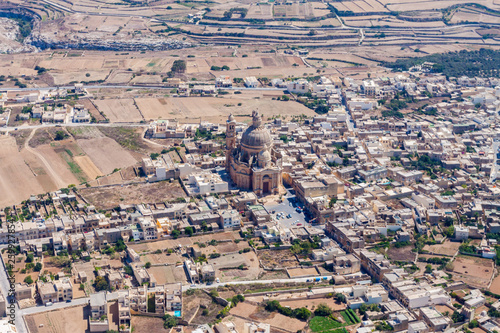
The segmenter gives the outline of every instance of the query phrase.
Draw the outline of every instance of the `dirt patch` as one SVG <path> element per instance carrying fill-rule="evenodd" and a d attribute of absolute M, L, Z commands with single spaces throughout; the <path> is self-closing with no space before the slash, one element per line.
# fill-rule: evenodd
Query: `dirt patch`
<path fill-rule="evenodd" d="M 288 273 L 291 279 L 292 278 L 306 276 L 314 276 L 318 275 L 316 268 L 312 267 L 308 268 L 295 268 L 287 269 Z"/>
<path fill-rule="evenodd" d="M 64 128 L 52 127 L 48 127 L 46 128 L 38 129 L 29 142 L 29 146 L 33 148 L 35 148 L 41 145 L 47 144 L 53 141 L 56 136 L 56 132 L 61 131 L 62 131 L 67 134 L 68 134 L 66 130 Z"/>
<path fill-rule="evenodd" d="M 294 267 L 299 265 L 299 263 L 295 256 L 288 250 L 268 250 L 264 251 L 258 251 L 257 255 L 263 266 L 268 267 L 284 268 L 287 267 Z"/>
<path fill-rule="evenodd" d="M 500 275 L 493 279 L 492 283 L 489 289 L 492 293 L 499 294 L 500 294 Z"/>
<path fill-rule="evenodd" d="M 284 316 L 278 313 L 270 313 L 266 311 L 262 308 L 255 305 L 249 304 L 246 302 L 242 302 L 244 303 L 240 303 L 230 311 L 230 314 L 248 319 L 248 321 L 254 321 L 266 323 L 270 324 L 272 327 L 281 328 L 285 328 L 289 331 L 294 332 L 301 330 L 306 326 L 306 323 L 296 319 Z"/>
<path fill-rule="evenodd" d="M 170 283 L 178 282 L 187 283 L 187 278 L 183 266 L 176 267 L 174 266 L 158 266 L 156 267 L 151 267 L 148 271 L 154 276 L 156 280 L 159 285 Z"/>
<path fill-rule="evenodd" d="M 23 148 L 27 138 L 28 138 L 32 130 L 27 129 L 25 130 L 11 131 L 9 134 L 13 137 L 15 138 L 17 146 L 18 146 L 19 150 L 20 150 Z"/>
<path fill-rule="evenodd" d="M 187 197 L 184 191 L 178 182 L 171 183 L 164 181 L 165 182 L 148 183 L 144 183 L 121 186 L 114 186 L 103 188 L 83 188 L 78 190 L 81 195 L 98 209 L 103 209 L 105 210 L 114 208 L 122 203 L 126 202 L 128 204 L 153 203 L 168 201 L 181 197 L 185 198 Z"/>
<path fill-rule="evenodd" d="M 131 325 L 135 330 L 137 332 L 168 332 L 168 330 L 164 329 L 163 325 L 164 321 L 160 318 L 147 317 L 143 316 L 132 316 L 131 321 Z"/>
<path fill-rule="evenodd" d="M 466 283 L 474 286 L 483 288 L 487 287 L 491 278 L 494 273 L 494 265 L 492 260 L 483 258 L 463 256 L 457 256 L 453 263 L 453 269 L 452 273 L 455 280 L 460 280 L 460 279 Z"/>
<path fill-rule="evenodd" d="M 88 329 L 88 319 L 90 311 L 88 307 L 78 306 L 68 308 L 26 316 L 26 322 L 30 333 L 56 333 L 79 332 L 86 332 Z M 43 325 L 43 327 L 39 326 Z"/>
<path fill-rule="evenodd" d="M 398 248 L 392 247 L 388 249 L 387 254 L 390 260 L 393 261 L 399 261 L 414 262 L 416 256 L 416 252 L 412 252 L 413 246 L 404 246 L 406 247 Z"/>

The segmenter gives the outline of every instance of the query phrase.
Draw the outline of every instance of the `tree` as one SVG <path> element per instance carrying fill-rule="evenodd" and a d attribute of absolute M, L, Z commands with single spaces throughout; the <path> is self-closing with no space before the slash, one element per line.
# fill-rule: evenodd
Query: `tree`
<path fill-rule="evenodd" d="M 425 273 L 428 274 L 432 273 L 433 270 L 431 265 L 429 264 L 425 266 Z"/>
<path fill-rule="evenodd" d="M 100 291 L 109 289 L 108 288 L 108 284 L 104 277 L 100 276 L 97 276 L 94 282 L 94 287 L 97 292 Z"/>
<path fill-rule="evenodd" d="M 468 326 L 472 329 L 472 328 L 476 328 L 479 327 L 479 324 L 477 320 L 476 319 L 472 319 L 474 320 L 471 320 Z"/>
<path fill-rule="evenodd" d="M 330 108 L 326 105 L 323 104 L 319 105 L 315 108 L 315 112 L 319 114 L 324 114 L 328 113 L 329 109 Z"/>
<path fill-rule="evenodd" d="M 457 311 L 454 311 L 453 315 L 452 313 L 451 319 L 452 319 L 454 323 L 461 322 L 465 320 L 465 316 L 461 314 Z"/>
<path fill-rule="evenodd" d="M 194 233 L 194 231 L 192 227 L 186 227 L 185 230 L 185 234 L 186 234 L 191 237 Z"/>
<path fill-rule="evenodd" d="M 265 306 L 265 310 L 271 312 L 277 311 L 281 306 L 279 302 L 280 301 L 274 300 L 270 301 L 268 301 Z"/>
<path fill-rule="evenodd" d="M 175 60 L 171 68 L 171 71 L 174 73 L 184 73 L 186 70 L 186 62 L 183 60 Z"/>
<path fill-rule="evenodd" d="M 178 323 L 176 317 L 172 316 L 168 314 L 166 314 L 163 316 L 164 324 L 164 328 L 167 329 L 175 327 Z"/>
<path fill-rule="evenodd" d="M 55 140 L 58 141 L 63 140 L 68 136 L 64 131 L 60 130 L 58 131 L 56 131 L 56 133 Z"/>
<path fill-rule="evenodd" d="M 211 289 L 210 294 L 211 297 L 214 298 L 219 296 L 217 289 Z"/>
<path fill-rule="evenodd" d="M 42 268 L 42 264 L 40 263 L 36 263 L 36 265 L 34 267 L 34 271 L 36 272 L 40 272 Z"/>
<path fill-rule="evenodd" d="M 302 308 L 298 308 L 293 311 L 296 318 L 300 320 L 306 321 L 311 317 L 312 313 L 307 308 L 303 307 Z"/>
<path fill-rule="evenodd" d="M 341 303 L 346 303 L 346 297 L 345 295 L 341 293 L 337 293 L 335 296 L 335 300 Z"/>
<path fill-rule="evenodd" d="M 180 236 L 181 232 L 179 230 L 175 229 L 174 229 L 171 234 L 174 239 L 176 239 Z"/>
<path fill-rule="evenodd" d="M 330 308 L 325 304 L 319 304 L 317 308 L 313 311 L 316 316 L 320 316 L 325 317 L 330 316 L 333 312 L 331 308 Z"/>
<path fill-rule="evenodd" d="M 26 257 L 25 263 L 26 261 L 26 263 L 30 263 L 34 261 L 34 255 L 32 253 L 28 253 Z"/>
<path fill-rule="evenodd" d="M 29 275 L 25 277 L 24 282 L 28 284 L 32 284 L 33 282 L 33 280 L 31 276 Z"/>
<path fill-rule="evenodd" d="M 150 262 L 146 262 L 144 267 L 147 269 L 149 269 L 151 267 L 151 263 Z"/>

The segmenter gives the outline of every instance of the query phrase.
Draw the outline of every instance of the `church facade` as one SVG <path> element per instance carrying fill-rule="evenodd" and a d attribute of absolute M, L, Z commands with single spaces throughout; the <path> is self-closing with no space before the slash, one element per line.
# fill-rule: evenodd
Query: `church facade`
<path fill-rule="evenodd" d="M 273 162 L 271 153 L 273 142 L 270 132 L 263 126 L 261 116 L 255 111 L 252 112 L 252 124 L 245 130 L 239 142 L 237 142 L 236 127 L 236 121 L 232 115 L 229 116 L 226 126 L 226 169 L 229 173 L 232 180 L 239 188 L 253 191 L 259 196 L 264 196 L 270 194 L 278 194 L 280 186 L 282 185 L 282 171 L 280 166 Z"/>

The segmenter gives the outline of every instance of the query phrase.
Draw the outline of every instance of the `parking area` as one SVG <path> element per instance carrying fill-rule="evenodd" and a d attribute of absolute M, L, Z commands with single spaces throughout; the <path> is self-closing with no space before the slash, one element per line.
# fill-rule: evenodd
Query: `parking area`
<path fill-rule="evenodd" d="M 302 204 L 295 196 L 294 190 L 290 188 L 286 188 L 287 193 L 285 194 L 281 203 L 273 205 L 266 205 L 265 208 L 270 212 L 274 212 L 273 217 L 286 227 L 290 228 L 292 227 L 310 225 L 309 221 L 309 217 L 304 213 Z"/>

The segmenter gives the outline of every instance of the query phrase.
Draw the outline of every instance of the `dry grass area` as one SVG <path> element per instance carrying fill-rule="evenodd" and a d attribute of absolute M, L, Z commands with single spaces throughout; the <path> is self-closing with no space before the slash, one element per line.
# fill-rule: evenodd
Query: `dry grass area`
<path fill-rule="evenodd" d="M 461 280 L 470 285 L 482 288 L 486 288 L 488 285 L 491 278 L 494 273 L 494 265 L 492 260 L 488 259 L 481 258 L 469 256 L 463 256 L 459 255 L 453 262 L 453 270 L 452 272 L 454 280 Z"/>
<path fill-rule="evenodd" d="M 88 307 L 78 306 L 68 308 L 26 316 L 25 319 L 30 333 L 56 333 L 79 332 L 88 332 L 88 319 L 90 312 Z"/>
<path fill-rule="evenodd" d="M 180 197 L 185 198 L 187 197 L 185 193 L 178 182 L 171 183 L 164 181 L 162 182 L 133 184 L 121 186 L 120 185 L 102 188 L 82 188 L 78 190 L 81 195 L 98 209 L 102 209 L 106 210 L 114 208 L 123 203 L 131 204 L 150 203 L 154 203 L 173 200 Z"/>
<path fill-rule="evenodd" d="M 215 321 L 218 313 L 223 307 L 212 301 L 211 297 L 207 295 L 207 294 L 200 290 L 196 290 L 193 295 L 183 295 L 183 319 L 187 320 L 192 325 L 197 325 L 206 324 Z M 204 307 L 209 310 L 207 315 L 202 315 L 202 310 L 200 306 Z"/>
<path fill-rule="evenodd" d="M 428 245 L 424 246 L 423 250 L 427 251 L 431 254 L 449 256 L 453 256 L 458 250 L 461 244 L 458 242 L 456 242 L 447 241 L 442 244 Z"/>

